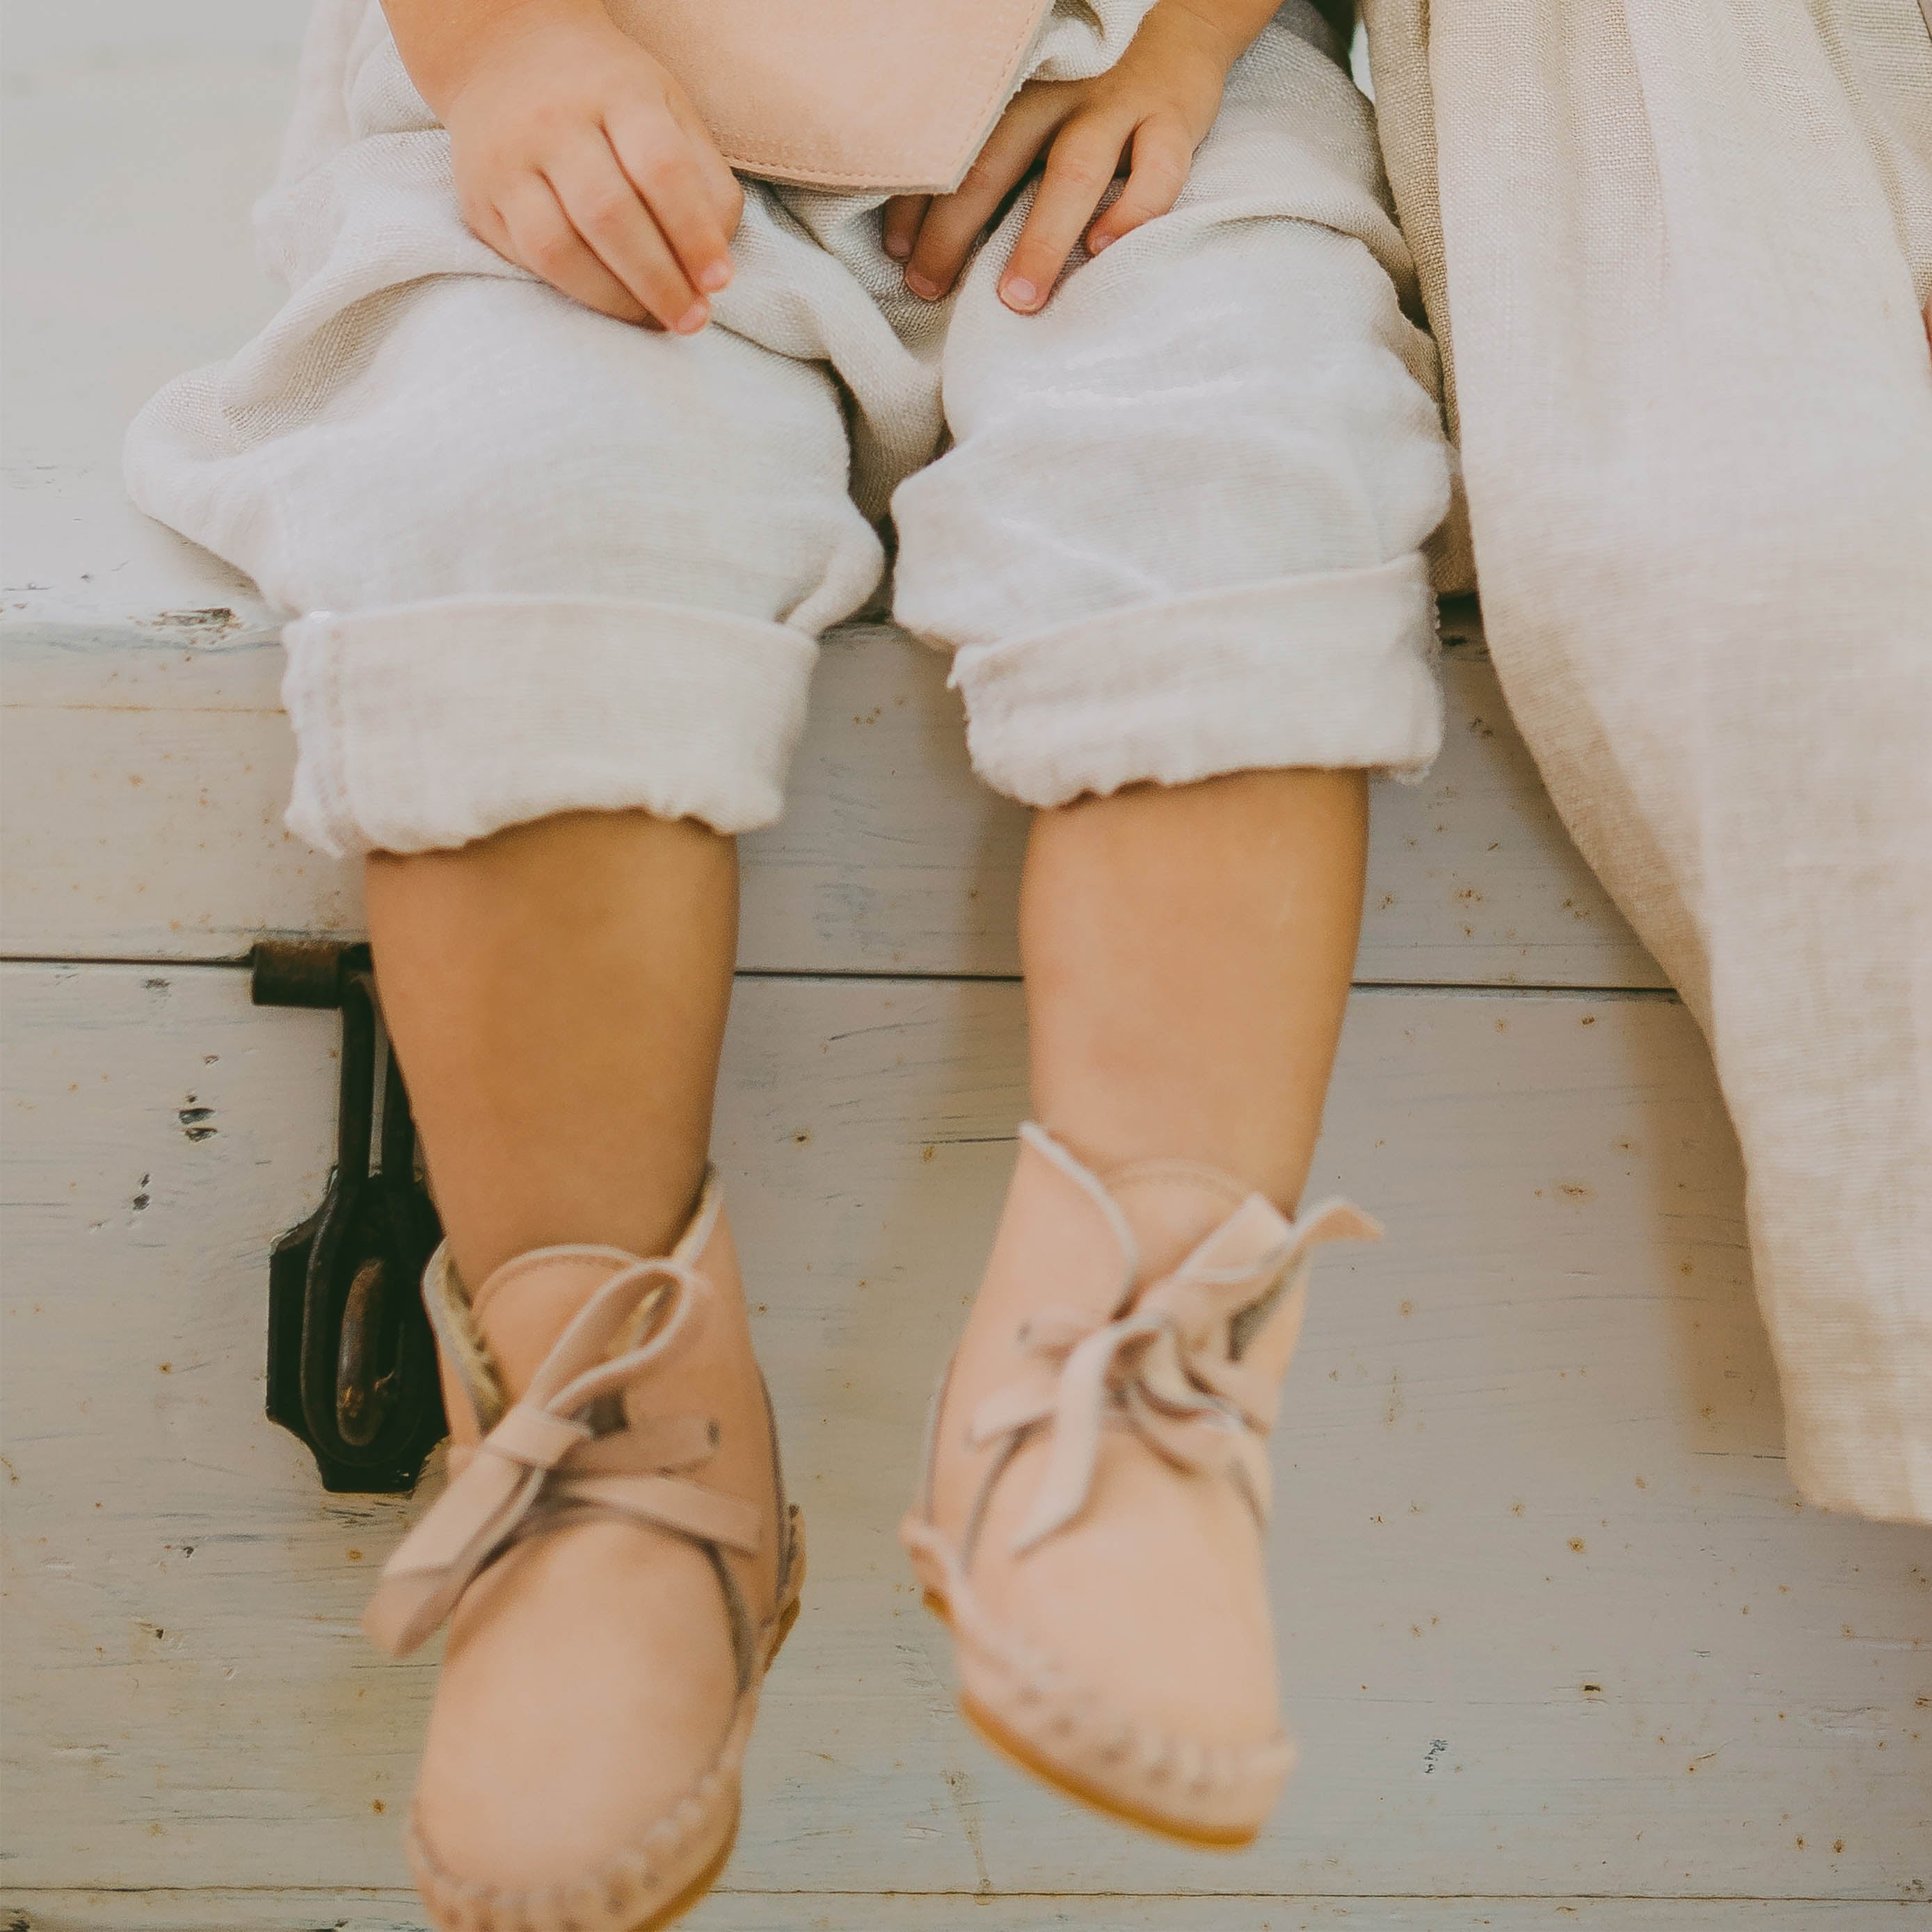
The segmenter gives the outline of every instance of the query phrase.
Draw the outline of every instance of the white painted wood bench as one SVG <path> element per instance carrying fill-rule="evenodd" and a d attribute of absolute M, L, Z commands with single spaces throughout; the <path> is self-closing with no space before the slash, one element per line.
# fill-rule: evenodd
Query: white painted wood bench
<path fill-rule="evenodd" d="M 1426 785 L 1379 789 L 1368 926 L 1317 1186 L 1346 1186 L 1390 1223 L 1388 1243 L 1324 1265 L 1282 1427 L 1276 1552 L 1288 1696 L 1304 1764 L 1279 1822 L 1249 1857 L 1208 1861 L 1142 1842 L 1046 1799 L 971 1743 L 950 1714 L 945 1654 L 893 1546 L 927 1392 L 985 1246 L 1024 1096 L 1011 912 L 1022 823 L 972 784 L 938 664 L 888 630 L 850 629 L 829 642 L 787 823 L 748 844 L 744 948 L 718 1126 L 795 1484 L 814 1520 L 809 1612 L 771 1686 L 739 1857 L 693 1925 L 729 1932 L 1351 1928 L 1869 1932 L 1927 1903 L 1932 1881 L 1932 1538 L 1802 1508 L 1782 1466 L 1776 1391 L 1748 1288 L 1736 1154 L 1695 1029 L 1567 844 L 1505 717 L 1472 613 L 1448 614 L 1450 746 Z M 355 934 L 356 887 L 280 830 L 289 759 L 271 615 L 232 574 L 133 515 L 116 480 L 120 424 L 164 375 L 232 346 L 269 298 L 247 262 L 245 202 L 266 172 L 285 92 L 292 8 L 292 4 L 37 18 L 10 43 L 4 772 L 4 1808 L 0 1817 L 0 1927 L 48 1932 L 416 1928 L 396 1843 L 430 1669 L 380 1663 L 355 1630 L 362 1596 L 410 1506 L 321 1492 L 306 1452 L 262 1414 L 266 1244 L 316 1200 L 332 1150 L 333 1016 L 251 1008 L 240 960 L 264 933 Z"/>

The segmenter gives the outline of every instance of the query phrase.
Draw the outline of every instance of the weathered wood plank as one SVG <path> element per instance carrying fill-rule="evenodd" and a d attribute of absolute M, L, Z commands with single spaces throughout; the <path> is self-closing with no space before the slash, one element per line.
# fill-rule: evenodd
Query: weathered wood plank
<path fill-rule="evenodd" d="M 288 81 L 284 64 L 232 56 L 52 69 L 8 100 L 6 296 L 8 321 L 4 839 L 5 946 L 16 957 L 235 958 L 262 931 L 355 932 L 360 922 L 355 872 L 316 860 L 280 828 L 292 754 L 279 707 L 276 618 L 236 574 L 135 514 L 120 490 L 118 446 L 126 420 L 166 376 L 234 347 L 274 300 L 251 256 L 245 207 L 268 170 Z M 826 651 L 784 824 L 746 844 L 743 964 L 754 969 L 1005 974 L 1016 970 L 1012 917 L 1025 818 L 972 780 L 940 661 L 895 634 L 846 632 Z M 1514 732 L 1468 614 L 1450 614 L 1449 748 L 1426 784 L 1380 788 L 1361 976 L 1372 982 L 1656 986 L 1660 976 L 1572 850 Z M 194 8 L 171 32 L 196 32 Z"/>
<path fill-rule="evenodd" d="M 1217 1900 L 1099 1898 L 718 1892 L 683 1922 L 692 1932 L 1049 1932 L 1049 1928 L 1087 1928 L 1088 1932 L 1546 1932 L 1553 1924 L 1576 1932 L 1904 1932 L 1910 1906 L 1877 1902 L 1617 1899 L 1323 1899 L 1234 1896 Z M 0 1932 L 421 1932 L 425 1922 L 410 1894 L 395 1893 L 197 1892 L 21 1894 Z"/>
<path fill-rule="evenodd" d="M 1286 1677 L 1304 1766 L 1280 1822 L 1248 1858 L 1203 1862 L 1060 1809 L 972 1744 L 950 1713 L 946 1655 L 893 1546 L 928 1386 L 976 1274 L 1023 1102 L 1021 998 L 1009 984 L 752 981 L 740 985 L 718 1126 L 795 1482 L 813 1520 L 808 1612 L 771 1685 L 734 1883 L 893 1891 L 1920 1896 L 1932 1873 L 1932 1549 L 1926 1534 L 1801 1509 L 1784 1472 L 1774 1381 L 1746 1288 L 1736 1150 L 1688 1016 L 1658 998 L 1358 994 L 1316 1184 L 1347 1186 L 1394 1230 L 1387 1244 L 1326 1265 L 1288 1398 L 1275 1550 Z M 299 1448 L 260 1417 L 264 1247 L 314 1200 L 328 1156 L 329 1016 L 254 1010 L 232 970 L 15 967 L 4 971 L 8 1694 L 5 1837 L 16 1885 L 382 1886 L 403 1882 L 395 1840 L 430 1668 L 380 1663 L 355 1629 L 369 1574 L 400 1530 L 403 1505 L 322 1496 Z"/>
<path fill-rule="evenodd" d="M 75 626 L 14 641 L 5 660 L 4 821 L 6 949 L 16 958 L 233 958 L 266 931 L 360 933 L 359 870 L 318 858 L 281 827 L 293 751 L 278 698 L 280 651 L 236 620 L 241 642 L 180 646 L 195 620 L 180 616 L 142 632 Z M 899 633 L 855 626 L 827 640 L 785 822 L 746 842 L 742 964 L 748 969 L 1005 975 L 1018 970 L 1013 920 L 1027 815 L 974 779 L 941 661 Z M 1444 758 L 1424 784 L 1378 786 L 1360 977 L 1366 982 L 1655 985 L 1660 975 L 1574 852 L 1511 728 L 1490 665 L 1474 641 L 1450 646 L 1446 670 L 1453 724 Z"/>
<path fill-rule="evenodd" d="M 291 56 L 244 58 L 245 26 L 230 48 L 168 59 L 141 46 L 164 16 L 148 10 L 149 28 L 75 46 L 65 34 L 97 26 L 94 9 L 26 9 L 8 35 L 7 110 L 0 132 L 9 190 L 0 218 L 6 246 L 0 270 L 9 348 L 0 376 L 7 420 L 5 581 L 8 614 L 112 621 L 226 603 L 249 595 L 244 580 L 134 512 L 120 486 L 121 434 L 135 410 L 169 376 L 229 352 L 272 311 L 278 292 L 254 260 L 248 208 L 270 178 L 293 86 Z M 190 40 L 208 32 L 205 0 L 167 11 L 160 32 Z"/>

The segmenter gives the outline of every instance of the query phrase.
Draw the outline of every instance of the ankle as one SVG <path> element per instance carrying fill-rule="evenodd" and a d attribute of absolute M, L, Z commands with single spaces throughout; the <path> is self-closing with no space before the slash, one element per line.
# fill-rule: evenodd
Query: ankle
<path fill-rule="evenodd" d="M 1285 1214 L 1292 1216 L 1306 1184 L 1318 1123 L 1295 1120 L 1288 1106 L 1257 1107 L 1251 1094 L 1228 1096 L 1225 1106 L 1204 1106 L 1198 1095 L 1150 1087 L 1126 1094 L 1096 1088 L 1084 1092 L 1060 1091 L 1043 1097 L 1035 1116 L 1088 1169 L 1109 1186 L 1130 1170 L 1144 1168 L 1189 1168 L 1238 1186 L 1240 1195 L 1258 1192 Z"/>

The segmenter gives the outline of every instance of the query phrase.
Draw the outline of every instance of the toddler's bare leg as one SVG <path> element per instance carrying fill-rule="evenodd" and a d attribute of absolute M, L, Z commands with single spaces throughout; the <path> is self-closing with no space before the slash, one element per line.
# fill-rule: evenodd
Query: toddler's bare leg
<path fill-rule="evenodd" d="M 1131 1160 L 1182 1157 L 1225 1170 L 1292 1210 L 1304 1184 L 1319 1124 L 1358 938 L 1366 848 L 1367 784 L 1361 772 L 1295 770 L 1245 772 L 1174 788 L 1144 785 L 1038 814 L 1034 825 L 1021 908 L 1036 1114 L 1102 1173 Z"/>
<path fill-rule="evenodd" d="M 370 928 L 386 1018 L 405 1072 L 460 1276 L 474 1285 L 511 1257 L 552 1243 L 595 1241 L 646 1256 L 662 1252 L 685 1225 L 705 1171 L 717 1063 L 730 994 L 737 922 L 735 844 L 700 825 L 632 812 L 571 814 L 520 826 L 456 851 L 371 856 L 366 873 Z"/>

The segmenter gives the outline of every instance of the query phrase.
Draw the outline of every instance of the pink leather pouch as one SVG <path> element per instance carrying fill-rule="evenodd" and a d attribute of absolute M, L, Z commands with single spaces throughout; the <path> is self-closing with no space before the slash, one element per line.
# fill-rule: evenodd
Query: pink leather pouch
<path fill-rule="evenodd" d="M 1053 0 L 605 0 L 615 22 L 661 62 L 689 93 L 728 162 L 749 175 L 807 185 L 852 190 L 945 192 L 956 186 L 1007 102 Z"/>

